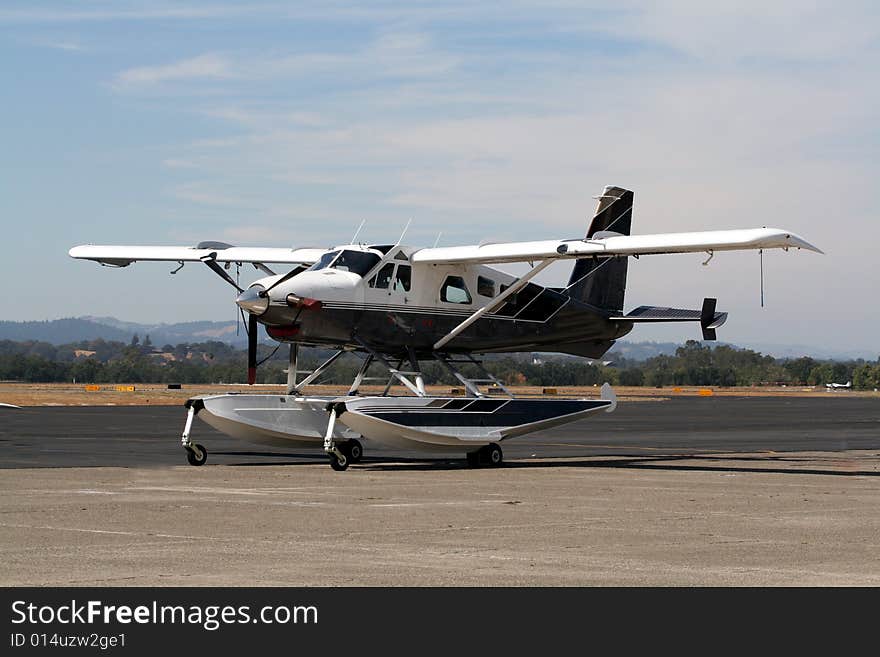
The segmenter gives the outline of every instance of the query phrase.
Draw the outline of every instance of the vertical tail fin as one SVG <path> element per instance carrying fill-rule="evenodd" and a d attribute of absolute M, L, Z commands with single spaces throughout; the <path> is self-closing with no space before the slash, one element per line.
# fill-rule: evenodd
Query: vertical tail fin
<path fill-rule="evenodd" d="M 584 259 L 576 261 L 568 283 L 567 292 L 570 296 L 594 306 L 610 311 L 622 311 L 623 307 L 627 269 L 627 257 L 622 257 Z M 633 192 L 616 186 L 607 186 L 598 198 L 598 205 L 585 239 L 598 238 L 607 232 L 629 236 L 631 228 L 633 201 Z"/>

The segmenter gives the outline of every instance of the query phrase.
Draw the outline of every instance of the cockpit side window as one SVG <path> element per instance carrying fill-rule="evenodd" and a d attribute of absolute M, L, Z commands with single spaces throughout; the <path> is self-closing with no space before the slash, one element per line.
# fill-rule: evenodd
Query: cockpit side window
<path fill-rule="evenodd" d="M 370 279 L 369 284 L 370 287 L 380 289 L 387 289 L 390 284 L 394 268 L 394 262 L 389 262 L 382 267 L 377 274 Z"/>
<path fill-rule="evenodd" d="M 393 289 L 398 292 L 402 291 L 409 292 L 411 288 L 411 267 L 407 265 L 398 264 Z"/>
<path fill-rule="evenodd" d="M 363 276 L 369 272 L 380 260 L 380 256 L 376 254 L 367 252 L 344 250 L 330 267 L 336 269 L 343 271 L 348 271 Z"/>

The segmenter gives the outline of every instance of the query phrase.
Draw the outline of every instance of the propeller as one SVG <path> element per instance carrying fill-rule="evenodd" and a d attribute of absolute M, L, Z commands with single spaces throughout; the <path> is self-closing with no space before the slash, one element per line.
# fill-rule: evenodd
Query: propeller
<path fill-rule="evenodd" d="M 262 289 L 262 285 L 256 285 L 246 290 L 242 291 L 237 300 L 238 305 L 244 310 L 248 310 L 248 323 L 247 327 L 248 343 L 247 380 L 249 386 L 256 383 L 257 359 L 258 327 L 258 315 L 265 313 L 269 302 L 269 294 L 273 288 L 292 278 L 308 268 L 299 265 L 280 278 L 266 289 Z"/>
<path fill-rule="evenodd" d="M 268 295 L 272 289 L 285 282 L 307 269 L 307 267 L 301 266 L 297 266 L 289 272 L 280 278 L 266 289 L 262 293 L 262 295 Z"/>
<path fill-rule="evenodd" d="M 256 315 L 250 314 L 248 318 L 248 342 L 247 381 L 248 385 L 254 385 L 256 381 L 257 358 L 258 323 Z"/>

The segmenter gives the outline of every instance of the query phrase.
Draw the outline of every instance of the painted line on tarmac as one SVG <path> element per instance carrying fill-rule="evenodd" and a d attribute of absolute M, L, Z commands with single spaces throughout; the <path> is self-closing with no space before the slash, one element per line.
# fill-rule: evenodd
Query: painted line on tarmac
<path fill-rule="evenodd" d="M 713 449 L 703 448 L 693 448 L 687 447 L 683 448 L 665 447 L 652 447 L 620 444 L 564 443 L 541 443 L 541 446 L 553 446 L 583 448 L 622 449 L 628 449 L 652 451 L 663 451 L 668 452 L 677 450 L 691 452 L 723 454 L 730 453 Z"/>
<path fill-rule="evenodd" d="M 113 535 L 136 536 L 141 536 L 146 535 L 140 532 L 121 531 L 111 530 L 103 530 L 79 528 L 73 528 L 46 526 L 41 526 L 18 524 L 0 523 L 0 526 L 9 528 L 42 530 L 63 531 Z"/>

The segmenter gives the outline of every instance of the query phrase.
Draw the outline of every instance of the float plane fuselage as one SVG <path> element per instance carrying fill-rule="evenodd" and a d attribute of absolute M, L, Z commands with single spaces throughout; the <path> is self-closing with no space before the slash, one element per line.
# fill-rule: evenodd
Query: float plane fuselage
<path fill-rule="evenodd" d="M 220 430 L 252 441 L 313 443 L 321 439 L 335 469 L 344 469 L 361 454 L 357 435 L 398 446 L 467 450 L 469 460 L 499 465 L 502 453 L 495 441 L 565 423 L 602 409 L 613 410 L 617 403 L 610 386 L 603 386 L 600 400 L 516 400 L 503 384 L 482 369 L 482 379 L 468 379 L 453 364 L 467 362 L 479 367 L 474 354 L 533 351 L 566 353 L 593 359 L 602 357 L 615 342 L 640 322 L 697 322 L 705 340 L 711 340 L 728 315 L 715 309 L 715 298 L 704 299 L 700 310 L 645 305 L 624 313 L 628 258 L 654 254 L 705 253 L 728 250 L 818 249 L 788 230 L 773 228 L 632 235 L 633 192 L 619 187 L 605 187 L 584 238 L 424 248 L 395 244 L 350 244 L 329 249 L 237 247 L 218 242 L 203 242 L 195 247 L 79 246 L 70 250 L 70 256 L 120 268 L 141 260 L 179 262 L 202 262 L 238 290 L 237 305 L 248 314 L 248 383 L 256 380 L 258 324 L 263 324 L 270 338 L 291 344 L 287 395 L 224 395 L 193 398 L 182 440 L 191 464 L 203 464 L 208 452 L 188 439 L 195 412 Z M 356 352 L 365 359 L 345 398 L 304 398 L 300 394 L 343 353 Z M 439 360 L 464 386 L 471 400 L 427 397 L 418 362 L 425 359 Z M 336 348 L 336 353 L 303 380 L 297 381 L 296 354 L 299 345 Z M 373 362 L 383 365 L 391 376 L 382 396 L 358 397 L 359 388 Z M 565 287 L 544 287 L 531 280 L 557 260 L 575 261 Z M 226 270 L 249 263 L 266 275 L 242 289 Z M 493 265 L 528 262 L 530 270 L 518 277 L 502 272 Z M 491 382 L 509 396 L 507 400 L 488 399 L 477 384 Z M 394 379 L 408 388 L 416 398 L 386 396 Z M 278 275 L 267 264 L 293 267 Z M 405 361 L 412 371 L 400 370 Z"/>

